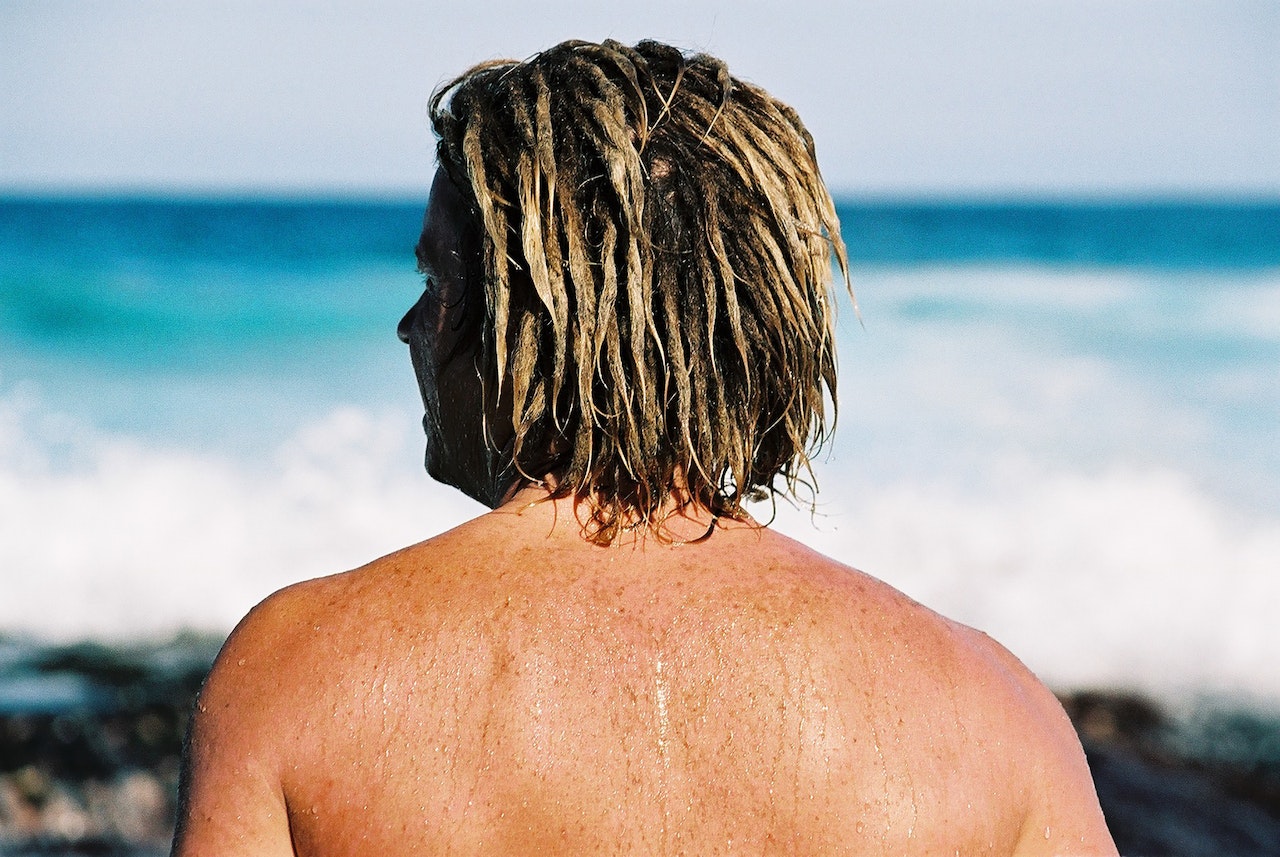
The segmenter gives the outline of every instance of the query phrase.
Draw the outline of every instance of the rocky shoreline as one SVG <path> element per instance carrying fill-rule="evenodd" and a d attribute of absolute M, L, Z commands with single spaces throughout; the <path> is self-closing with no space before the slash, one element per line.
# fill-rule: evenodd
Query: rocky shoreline
<path fill-rule="evenodd" d="M 67 646 L 37 646 L 11 641 L 0 642 L 0 857 L 23 855 L 146 855 L 167 853 L 172 835 L 182 743 L 194 699 L 222 640 L 217 637 L 186 635 L 163 644 L 129 647 L 109 647 L 90 643 Z"/>
<path fill-rule="evenodd" d="M 1059 696 L 1081 738 L 1109 828 L 1122 854 L 1188 857 L 1280 855 L 1280 718 L 1244 710 L 1202 705 L 1195 713 L 1175 719 L 1148 698 L 1126 693 L 1079 692 Z"/>
<path fill-rule="evenodd" d="M 0 639 L 0 857 L 39 855 L 103 855 L 137 857 L 167 853 L 173 827 L 182 738 L 195 695 L 221 640 L 213 637 L 183 636 L 161 645 L 111 648 L 95 644 L 49 647 Z M 1146 697 L 1120 692 L 1074 692 L 1059 696 L 1081 735 L 1108 821 L 1122 854 L 1191 856 L 1229 854 L 1244 857 L 1280 854 L 1280 717 L 1224 708 L 1206 708 L 1194 715 L 1175 718 Z"/>

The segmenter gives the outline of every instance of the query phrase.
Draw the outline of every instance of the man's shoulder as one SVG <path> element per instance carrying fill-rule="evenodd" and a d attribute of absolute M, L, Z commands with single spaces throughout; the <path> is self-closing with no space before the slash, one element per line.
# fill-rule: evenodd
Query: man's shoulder
<path fill-rule="evenodd" d="M 244 680 L 258 670 L 281 680 L 306 665 L 302 661 L 315 660 L 314 655 L 336 645 L 367 618 L 367 602 L 381 579 L 391 577 L 413 561 L 412 557 L 423 546 L 415 545 L 379 558 L 356 569 L 297 582 L 273 592 L 251 608 L 230 633 L 214 665 L 211 680 L 219 679 L 222 673 L 234 672 L 240 675 L 233 684 L 244 686 Z"/>
<path fill-rule="evenodd" d="M 983 631 L 967 626 L 931 609 L 881 579 L 816 552 L 788 538 L 783 548 L 793 559 L 795 572 L 816 590 L 824 593 L 835 617 L 842 657 L 856 649 L 864 661 L 891 662 L 899 677 L 914 676 L 907 684 L 921 692 L 935 691 L 963 701 L 965 710 L 979 716 L 988 715 L 1021 736 L 1074 734 L 1053 693 L 1011 651 Z"/>
<path fill-rule="evenodd" d="M 483 570 L 489 565 L 483 556 L 490 541 L 476 524 L 483 519 L 475 519 L 440 534 L 390 552 L 360 566 L 332 574 L 299 581 L 273 592 L 250 610 L 235 631 L 256 633 L 281 621 L 295 628 L 305 624 L 303 617 L 314 619 L 312 630 L 337 629 L 343 616 L 365 621 L 372 617 L 367 613 L 383 602 L 393 604 L 407 596 L 409 589 L 419 590 L 448 585 Z"/>
<path fill-rule="evenodd" d="M 938 613 L 877 576 L 839 561 L 786 536 L 776 534 L 772 537 L 774 553 L 786 559 L 785 567 L 805 588 L 823 595 L 844 623 L 849 623 L 861 631 L 850 636 L 850 642 L 916 651 L 920 656 L 932 658 L 945 654 L 974 661 L 972 665 L 999 669 L 1017 664 L 1016 659 L 987 635 Z"/>

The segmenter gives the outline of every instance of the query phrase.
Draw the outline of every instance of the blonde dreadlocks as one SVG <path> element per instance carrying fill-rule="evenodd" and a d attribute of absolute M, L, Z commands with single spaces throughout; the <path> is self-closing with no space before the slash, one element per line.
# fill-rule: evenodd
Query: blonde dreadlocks
<path fill-rule="evenodd" d="M 721 515 L 742 517 L 742 502 L 779 491 L 792 494 L 810 477 L 809 457 L 828 436 L 823 388 L 836 399 L 831 295 L 831 250 L 848 285 L 846 257 L 833 204 L 818 172 L 812 139 L 793 110 L 751 84 L 732 78 L 721 60 L 649 41 L 634 46 L 569 41 L 522 62 L 500 61 L 479 65 L 437 90 L 430 104 L 441 166 L 471 200 L 483 237 L 483 304 L 478 367 L 495 400 L 511 397 L 512 469 L 530 482 L 552 472 L 557 495 L 580 497 L 590 504 L 589 536 L 607 544 L 626 526 L 651 523 L 670 503 L 696 502 Z"/>

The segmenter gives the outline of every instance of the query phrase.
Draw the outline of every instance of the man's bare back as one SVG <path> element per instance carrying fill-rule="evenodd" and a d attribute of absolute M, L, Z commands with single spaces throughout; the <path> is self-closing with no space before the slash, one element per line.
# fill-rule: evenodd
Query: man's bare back
<path fill-rule="evenodd" d="M 204 692 L 192 741 L 192 790 L 177 853 L 341 855 L 370 854 L 1114 854 L 1074 732 L 1054 699 L 1015 659 L 987 637 L 937 616 L 891 588 L 762 527 L 722 520 L 702 543 L 665 545 L 652 536 L 603 548 L 583 540 L 570 500 L 529 504 L 530 488 L 498 511 L 358 570 L 286 589 L 258 607 L 233 635 Z M 679 522 L 690 534 L 705 531 L 705 519 Z"/>

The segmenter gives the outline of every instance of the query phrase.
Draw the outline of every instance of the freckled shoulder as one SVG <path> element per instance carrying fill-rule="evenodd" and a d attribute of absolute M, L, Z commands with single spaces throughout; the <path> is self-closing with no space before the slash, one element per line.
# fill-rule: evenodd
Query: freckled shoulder
<path fill-rule="evenodd" d="M 793 543 L 781 547 L 803 570 L 801 576 L 826 597 L 809 602 L 824 604 L 824 643 L 815 658 L 852 664 L 846 673 L 845 717 L 873 739 L 877 752 L 864 762 L 868 770 L 884 771 L 881 793 L 902 795 L 897 808 L 886 810 L 900 828 L 922 830 L 925 817 L 964 819 L 973 824 L 973 850 L 994 847 L 1015 853 L 1114 853 L 1075 732 L 1053 694 L 1015 656 L 989 636 L 935 613 L 887 584 Z"/>
<path fill-rule="evenodd" d="M 297 703 L 300 682 L 297 675 L 298 630 L 311 616 L 306 590 L 290 589 L 271 596 L 249 613 L 231 634 L 214 664 L 197 701 L 184 757 L 180 810 L 173 852 L 184 857 L 203 855 L 292 855 L 287 804 L 281 777 L 298 734 Z"/>
<path fill-rule="evenodd" d="M 959 697 L 970 716 L 970 729 L 978 730 L 987 756 L 1000 766 L 1002 783 L 1011 803 L 1024 807 L 1014 853 L 1022 855 L 1089 854 L 1116 854 L 1098 803 L 1092 779 L 1074 727 L 1056 697 L 1016 656 L 985 633 L 946 619 L 958 647 L 960 672 L 957 682 Z"/>

